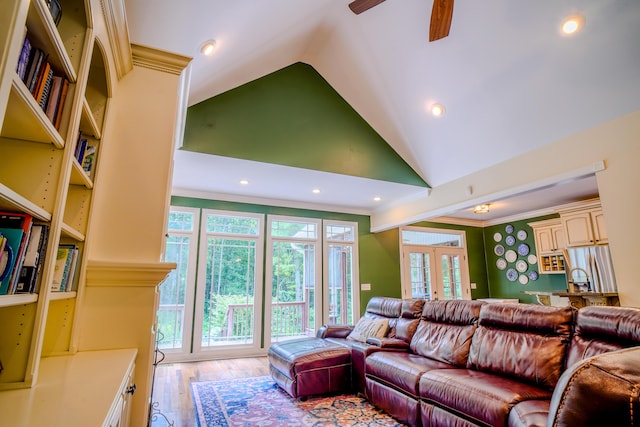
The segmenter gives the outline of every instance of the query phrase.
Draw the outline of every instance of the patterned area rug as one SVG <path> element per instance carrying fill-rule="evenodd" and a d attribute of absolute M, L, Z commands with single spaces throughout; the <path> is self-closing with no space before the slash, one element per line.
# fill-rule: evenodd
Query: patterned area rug
<path fill-rule="evenodd" d="M 303 426 L 324 427 L 334 426 L 338 427 L 403 426 L 392 418 L 374 407 L 364 399 L 351 395 L 310 398 L 304 401 L 293 399 L 276 385 L 269 376 L 210 382 L 195 382 L 191 383 L 198 427 L 279 426 L 299 427 Z"/>

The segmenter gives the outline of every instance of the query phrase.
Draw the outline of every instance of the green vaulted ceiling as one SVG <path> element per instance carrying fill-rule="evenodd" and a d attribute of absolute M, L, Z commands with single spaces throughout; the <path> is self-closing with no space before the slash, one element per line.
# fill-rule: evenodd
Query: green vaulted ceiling
<path fill-rule="evenodd" d="M 297 63 L 190 107 L 187 112 L 183 150 L 328 172 L 425 187 L 426 183 L 311 66 L 303 63 Z"/>

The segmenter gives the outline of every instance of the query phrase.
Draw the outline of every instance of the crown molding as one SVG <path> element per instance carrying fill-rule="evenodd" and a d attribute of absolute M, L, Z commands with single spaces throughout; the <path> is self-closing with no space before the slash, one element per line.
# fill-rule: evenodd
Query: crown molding
<path fill-rule="evenodd" d="M 132 53 L 126 16 L 123 0 L 101 0 L 102 11 L 106 22 L 107 33 L 114 59 L 117 76 L 119 80 L 125 75 L 133 69 Z"/>
<path fill-rule="evenodd" d="M 176 75 L 180 75 L 193 58 L 173 53 L 164 51 L 158 49 L 140 45 L 131 44 L 133 65 L 155 70 Z"/>

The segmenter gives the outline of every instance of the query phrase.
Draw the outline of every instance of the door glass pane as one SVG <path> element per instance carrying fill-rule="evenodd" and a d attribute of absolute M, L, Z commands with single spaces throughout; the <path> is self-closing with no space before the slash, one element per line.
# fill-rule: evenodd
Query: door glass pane
<path fill-rule="evenodd" d="M 459 232 L 433 231 L 409 230 L 401 230 L 402 236 L 402 243 L 408 245 L 442 246 L 449 247 L 463 247 L 463 240 L 462 236 Z"/>
<path fill-rule="evenodd" d="M 273 245 L 272 272 L 272 288 L 271 311 L 272 315 L 271 336 L 272 342 L 299 336 L 312 335 L 314 330 L 315 315 L 314 311 L 315 293 L 315 254 L 316 244 L 275 241 Z"/>
<path fill-rule="evenodd" d="M 202 347 L 230 344 L 247 344 L 253 342 L 255 282 L 256 242 L 253 240 L 216 238 L 210 237 L 207 242 L 207 258 L 204 307 L 201 342 Z"/>
<path fill-rule="evenodd" d="M 462 299 L 462 285 L 460 263 L 460 255 L 441 254 L 442 281 L 443 293 L 441 299 Z"/>
<path fill-rule="evenodd" d="M 347 246 L 331 244 L 328 247 L 328 273 L 329 293 L 328 297 L 329 303 L 329 324 L 353 324 L 352 301 L 353 276 L 352 274 L 353 258 L 352 254 L 353 250 L 352 246 Z"/>
<path fill-rule="evenodd" d="M 432 284 L 430 258 L 430 254 L 421 252 L 409 252 L 410 266 L 410 277 L 412 298 L 419 298 L 428 300 L 432 299 Z"/>
<path fill-rule="evenodd" d="M 172 271 L 160 287 L 160 300 L 158 313 L 159 349 L 182 349 L 186 291 L 190 242 L 190 237 L 174 235 L 170 235 L 166 242 L 165 261 L 178 263 L 176 270 Z M 176 226 L 182 224 L 172 223 L 170 219 L 170 223 Z M 170 218 L 175 218 L 173 213 Z"/>

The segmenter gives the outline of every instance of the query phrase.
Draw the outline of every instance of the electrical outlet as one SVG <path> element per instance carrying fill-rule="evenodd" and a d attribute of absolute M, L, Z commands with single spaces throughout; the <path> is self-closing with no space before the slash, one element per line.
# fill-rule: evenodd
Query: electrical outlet
<path fill-rule="evenodd" d="M 364 291 L 370 291 L 371 289 L 371 284 L 369 283 L 365 283 L 361 284 L 361 290 Z"/>
<path fill-rule="evenodd" d="M 476 283 L 471 283 L 470 285 L 471 289 L 477 289 L 477 287 Z"/>

